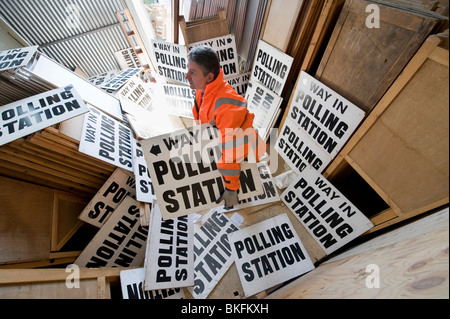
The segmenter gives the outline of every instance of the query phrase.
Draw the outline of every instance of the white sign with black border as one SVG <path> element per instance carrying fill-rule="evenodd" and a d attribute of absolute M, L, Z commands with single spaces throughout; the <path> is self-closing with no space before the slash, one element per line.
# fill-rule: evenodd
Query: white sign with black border
<path fill-rule="evenodd" d="M 216 52 L 219 59 L 220 65 L 223 71 L 224 77 L 231 77 L 239 74 L 238 59 L 238 54 L 237 54 L 235 38 L 234 34 L 227 34 L 229 35 L 222 36 L 201 41 L 193 43 L 189 43 L 188 47 L 189 51 L 196 47 L 201 46 L 209 46 L 213 48 Z"/>
<path fill-rule="evenodd" d="M 152 204 L 156 198 L 152 182 L 149 174 L 143 151 L 139 142 L 136 139 L 133 144 L 133 162 L 134 174 L 136 178 L 136 197 L 138 201 Z"/>
<path fill-rule="evenodd" d="M 243 289 L 246 297 L 248 297 L 314 269 L 313 264 L 289 219 L 286 213 L 282 214 L 236 231 L 229 234 L 229 239 L 232 247 L 234 259 Z"/>
<path fill-rule="evenodd" d="M 120 267 L 139 267 L 144 260 L 148 233 L 148 228 L 140 225 L 138 202 L 128 195 L 115 210 L 114 212 L 78 257 L 74 263 L 81 268 Z"/>
<path fill-rule="evenodd" d="M 185 77 L 187 70 L 187 50 L 186 46 L 167 42 L 159 39 L 152 39 L 151 41 L 153 46 L 154 58 L 156 63 L 157 73 L 160 77 L 164 78 L 167 82 L 187 85 L 189 84 Z"/>
<path fill-rule="evenodd" d="M 287 187 L 281 196 L 283 201 L 290 210 L 325 252 L 329 254 L 340 248 L 371 228 L 373 227 L 372 222 L 337 189 L 319 173 L 312 169 L 306 169 L 298 178 L 296 182 Z"/>
<path fill-rule="evenodd" d="M 80 143 L 79 146 L 79 151 L 86 154 L 127 170 L 133 171 L 132 145 L 135 141 L 131 131 L 128 127 L 104 113 L 94 107 L 90 107 L 90 112 L 85 115 Z"/>
<path fill-rule="evenodd" d="M 36 52 L 39 46 L 29 46 L 31 47 L 26 47 L 13 49 L 0 52 L 0 72 L 15 68 L 26 66 Z"/>
<path fill-rule="evenodd" d="M 120 278 L 122 294 L 123 299 L 185 299 L 184 289 L 180 288 L 169 289 L 155 290 L 144 290 L 145 268 L 135 268 L 137 269 L 123 270 L 120 271 Z"/>
<path fill-rule="evenodd" d="M 321 83 L 306 73 L 302 71 L 284 124 L 280 131 L 275 148 L 280 155 L 293 170 L 301 172 L 309 165 L 321 173 L 342 148 L 364 117 L 365 113 L 355 105 Z"/>
<path fill-rule="evenodd" d="M 206 299 L 207 297 L 227 271 L 234 261 L 231 250 L 231 247 L 228 238 L 228 234 L 238 229 L 225 214 L 220 213 L 217 208 L 213 208 L 204 215 L 200 222 L 194 224 L 194 252 L 195 254 L 194 261 L 195 278 L 193 287 L 187 288 L 195 299 Z"/>
<path fill-rule="evenodd" d="M 135 198 L 136 194 L 135 181 L 134 175 L 130 172 L 119 168 L 117 168 L 99 190 L 80 214 L 78 218 L 83 221 L 99 228 L 105 223 L 117 207 L 127 195 Z"/>
<path fill-rule="evenodd" d="M 259 40 L 254 62 L 253 64 L 251 80 L 259 82 L 276 94 L 281 95 L 294 59 L 285 53 L 263 41 Z"/>
<path fill-rule="evenodd" d="M 219 131 L 208 124 L 203 124 L 141 141 L 141 144 L 161 211 L 164 220 L 206 210 L 217 206 L 216 201 L 225 190 L 223 179 L 217 168 L 217 158 L 220 153 L 219 144 Z M 261 181 L 256 163 L 241 163 L 240 187 L 238 196 L 240 200 L 257 196 L 263 193 Z"/>
<path fill-rule="evenodd" d="M 42 93 L 34 96 L 10 103 L 6 105 L 0 106 L 0 145 L 6 144 L 12 141 L 50 126 L 90 111 L 87 106 L 73 87 L 74 86 L 70 85 Z"/>
<path fill-rule="evenodd" d="M 192 215 L 182 216 L 174 219 L 162 220 L 161 212 L 157 203 L 152 210 L 149 231 L 148 246 L 146 251 L 144 290 L 166 289 L 192 286 L 194 283 L 194 263 L 193 240 L 193 226 Z"/>

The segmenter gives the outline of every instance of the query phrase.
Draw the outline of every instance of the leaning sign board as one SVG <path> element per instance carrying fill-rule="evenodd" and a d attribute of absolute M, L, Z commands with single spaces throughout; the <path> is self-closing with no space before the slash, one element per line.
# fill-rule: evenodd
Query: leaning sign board
<path fill-rule="evenodd" d="M 148 232 L 148 228 L 140 225 L 138 202 L 128 195 L 117 208 L 114 213 L 101 228 L 87 246 L 78 257 L 74 263 L 80 267 L 92 268 L 105 267 L 136 267 L 140 266 L 144 259 Z"/>
<path fill-rule="evenodd" d="M 292 184 L 285 190 L 281 196 L 283 201 L 286 205 L 325 252 L 329 254 L 346 244 L 369 229 L 373 227 L 372 222 L 341 193 L 317 171 L 312 169 L 305 169 L 301 174 L 296 182 Z"/>
<path fill-rule="evenodd" d="M 151 217 L 145 264 L 146 271 L 145 273 L 144 290 L 164 289 L 191 286 L 194 284 L 194 263 L 193 240 L 193 227 L 192 214 L 168 220 L 162 220 L 161 214 L 158 204 L 153 206 Z"/>
<path fill-rule="evenodd" d="M 85 115 L 80 143 L 79 146 L 79 151 L 114 165 L 133 172 L 132 143 L 134 143 L 134 138 L 130 129 L 118 121 L 100 111 L 94 107 L 90 107 L 90 112 Z"/>
<path fill-rule="evenodd" d="M 140 68 L 129 68 L 121 71 L 113 77 L 108 80 L 108 81 L 101 85 L 99 87 L 109 93 L 112 93 L 118 90 L 122 86 L 133 76 L 138 73 L 142 71 L 142 69 Z"/>
<path fill-rule="evenodd" d="M 187 86 L 177 85 L 171 84 L 159 83 L 154 86 L 155 88 L 155 98 L 157 101 L 158 105 L 162 106 L 169 114 L 171 114 L 188 118 L 193 118 L 192 110 L 194 105 L 195 95 L 195 90 L 194 90 Z"/>
<path fill-rule="evenodd" d="M 184 290 L 180 288 L 169 289 L 155 290 L 144 290 L 145 268 L 135 268 L 137 269 L 124 270 L 120 271 L 120 277 L 121 287 L 123 299 L 184 299 L 185 297 Z"/>
<path fill-rule="evenodd" d="M 293 62 L 293 58 L 283 52 L 261 40 L 259 40 L 252 71 L 252 75 L 251 80 L 260 82 L 263 85 L 275 93 L 281 95 L 291 67 Z"/>
<path fill-rule="evenodd" d="M 314 269 L 314 266 L 286 213 L 285 213 L 233 232 L 228 235 L 232 248 L 234 258 L 240 279 L 245 295 L 248 297 Z"/>
<path fill-rule="evenodd" d="M 134 173 L 136 180 L 136 197 L 139 202 L 151 203 L 152 204 L 156 198 L 154 190 L 150 176 L 148 172 L 147 165 L 140 143 L 135 140 L 133 144 L 133 163 Z"/>
<path fill-rule="evenodd" d="M 117 168 L 99 190 L 80 214 L 78 218 L 83 221 L 99 228 L 103 225 L 126 196 L 129 195 L 134 198 L 136 194 L 134 175 L 131 172 L 120 169 L 122 168 Z"/>
<path fill-rule="evenodd" d="M 203 216 L 201 222 L 194 224 L 194 245 L 195 261 L 194 265 L 195 273 L 194 287 L 187 287 L 195 299 L 205 299 L 214 288 L 227 271 L 234 261 L 231 251 L 231 247 L 228 238 L 228 234 L 238 229 L 226 215 L 219 212 L 217 208 L 213 208 Z"/>
<path fill-rule="evenodd" d="M 19 67 L 26 66 L 33 56 L 37 50 L 39 46 L 32 46 L 28 47 L 13 49 L 0 52 L 0 72 L 10 69 Z"/>
<path fill-rule="evenodd" d="M 141 144 L 158 201 L 162 213 L 163 219 L 167 219 L 202 211 L 218 206 L 215 202 L 225 190 L 223 179 L 217 168 L 217 158 L 220 153 L 219 144 L 219 131 L 208 124 L 203 124 L 141 141 Z M 241 186 L 239 196 L 240 200 L 260 195 L 263 191 L 256 163 L 242 163 L 241 168 L 240 182 Z"/>
<path fill-rule="evenodd" d="M 237 54 L 235 38 L 234 34 L 229 34 L 227 35 L 218 37 L 194 43 L 190 43 L 188 47 L 189 51 L 196 47 L 201 46 L 209 46 L 213 48 L 216 52 L 219 59 L 220 65 L 223 71 L 224 77 L 231 77 L 235 76 L 239 74 L 238 61 L 238 54 Z"/>
<path fill-rule="evenodd" d="M 5 105 L 0 106 L 0 116 L 1 120 L 0 129 L 0 145 L 5 144 L 24 136 L 79 115 L 89 111 L 87 106 L 71 85 L 69 86 L 49 91 Z"/>
<path fill-rule="evenodd" d="M 345 144 L 364 117 L 365 113 L 355 105 L 321 83 L 306 73 L 302 71 L 284 124 L 280 131 L 275 148 L 280 155 L 293 170 L 301 172 L 307 167 L 311 166 L 321 173 Z"/>
<path fill-rule="evenodd" d="M 187 50 L 185 46 L 167 42 L 157 39 L 152 39 L 151 41 L 153 46 L 154 58 L 157 70 L 157 74 L 169 82 L 187 85 L 189 84 L 185 77 L 187 70 Z"/>

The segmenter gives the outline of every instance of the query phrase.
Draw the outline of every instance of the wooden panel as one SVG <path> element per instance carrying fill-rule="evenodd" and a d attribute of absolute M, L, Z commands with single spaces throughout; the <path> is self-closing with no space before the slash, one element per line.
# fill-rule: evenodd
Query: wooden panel
<path fill-rule="evenodd" d="M 226 19 L 226 14 L 224 9 L 218 9 L 219 16 L 215 18 L 209 18 L 197 20 L 190 22 L 186 22 L 183 16 L 179 16 L 179 21 L 181 30 L 183 34 L 184 40 L 186 45 L 192 43 L 201 41 L 229 34 L 228 23 Z"/>
<path fill-rule="evenodd" d="M 53 193 L 47 189 L 0 176 L 0 263 L 6 262 L 31 260 L 48 258 L 50 251 L 50 244 L 52 213 Z"/>
<path fill-rule="evenodd" d="M 359 142 L 348 155 L 391 198 L 404 214 L 413 213 L 423 207 L 429 209 L 428 205 L 448 199 L 449 187 L 449 139 L 448 135 L 449 129 L 449 86 L 448 67 L 428 58 L 421 66 L 410 80 Z"/>
<path fill-rule="evenodd" d="M 294 29 L 296 20 L 303 2 L 304 1 L 292 0 L 273 0 L 270 7 L 267 20 L 264 31 L 261 39 L 273 46 L 284 52 L 286 52 L 292 32 Z M 285 9 L 289 7 L 289 11 Z"/>
<path fill-rule="evenodd" d="M 345 4 L 316 74 L 316 78 L 357 105 L 368 113 L 376 104 L 426 38 L 437 24 L 437 19 L 381 5 L 378 5 L 380 9 L 380 28 L 367 28 L 366 23 L 367 14 L 364 12 L 369 2 L 361 0 L 350 0 Z"/>
<path fill-rule="evenodd" d="M 449 257 L 448 253 L 449 245 L 448 238 L 449 234 L 448 209 L 441 213 L 436 213 L 407 227 L 403 227 L 387 234 L 383 237 L 373 239 L 364 244 L 351 250 L 344 256 L 333 259 L 320 265 L 314 270 L 268 296 L 277 299 L 294 298 L 328 298 L 332 299 L 355 298 L 449 298 Z M 366 271 L 366 266 L 373 264 L 379 267 L 380 288 L 367 288 L 366 283 L 373 271 Z"/>

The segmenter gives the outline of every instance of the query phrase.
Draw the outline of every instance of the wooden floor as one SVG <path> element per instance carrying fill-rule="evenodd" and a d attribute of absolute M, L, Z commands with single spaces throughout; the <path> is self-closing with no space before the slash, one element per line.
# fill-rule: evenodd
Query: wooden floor
<path fill-rule="evenodd" d="M 267 298 L 286 299 L 301 299 L 394 298 L 405 299 L 403 298 L 434 299 L 449 298 L 449 209 L 447 208 L 374 238 L 340 254 L 333 258 L 321 264 L 314 270 L 269 295 Z"/>

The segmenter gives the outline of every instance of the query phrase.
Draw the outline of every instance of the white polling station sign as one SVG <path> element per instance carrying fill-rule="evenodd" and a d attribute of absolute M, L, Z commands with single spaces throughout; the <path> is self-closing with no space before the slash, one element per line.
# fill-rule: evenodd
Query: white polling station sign
<path fill-rule="evenodd" d="M 31 47 L 26 47 L 13 49 L 0 52 L 0 72 L 15 68 L 26 66 L 36 52 L 39 46 L 29 46 Z"/>

